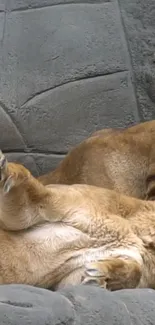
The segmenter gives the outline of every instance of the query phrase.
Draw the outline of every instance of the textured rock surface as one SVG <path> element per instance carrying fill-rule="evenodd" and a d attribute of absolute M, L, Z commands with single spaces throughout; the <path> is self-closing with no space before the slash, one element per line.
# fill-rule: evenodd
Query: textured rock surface
<path fill-rule="evenodd" d="M 106 324 L 115 325 L 129 325 L 133 324 L 154 325 L 155 311 L 155 292 L 152 290 L 122 290 L 117 292 L 111 293 L 100 288 L 80 286 L 76 287 L 69 287 L 62 291 L 56 293 L 41 289 L 30 287 L 32 286 L 12 285 L 8 286 L 1 286 L 0 291 L 0 325 L 26 325 L 30 324 L 37 325 L 100 325 Z"/>
<path fill-rule="evenodd" d="M 128 44 L 129 50 L 132 66 L 134 73 L 134 79 L 140 117 L 141 120 L 149 120 L 155 118 L 155 0 L 150 0 L 146 1 L 144 0 L 138 1 L 140 0 L 118 0 L 120 6 L 121 12 L 126 38 Z"/>

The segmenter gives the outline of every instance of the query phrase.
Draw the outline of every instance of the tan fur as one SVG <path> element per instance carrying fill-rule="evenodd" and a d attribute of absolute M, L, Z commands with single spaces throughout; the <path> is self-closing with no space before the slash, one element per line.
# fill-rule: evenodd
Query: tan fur
<path fill-rule="evenodd" d="M 84 184 L 93 185 L 116 190 L 120 193 L 142 199 L 154 199 L 155 195 L 155 120 L 139 124 L 125 129 L 107 129 L 98 131 L 71 150 L 65 158 L 54 171 L 39 177 L 39 180 L 45 185 L 54 183 L 65 184 Z"/>
<path fill-rule="evenodd" d="M 114 191 L 93 186 L 83 185 L 59 185 L 45 186 L 33 177 L 27 169 L 20 165 L 7 162 L 5 157 L 1 152 L 0 159 L 1 174 L 0 193 L 0 283 L 24 283 L 38 286 L 60 288 L 68 284 L 89 283 L 94 282 L 110 290 L 125 288 L 146 287 L 155 288 L 155 202 L 139 200 L 122 195 Z"/>

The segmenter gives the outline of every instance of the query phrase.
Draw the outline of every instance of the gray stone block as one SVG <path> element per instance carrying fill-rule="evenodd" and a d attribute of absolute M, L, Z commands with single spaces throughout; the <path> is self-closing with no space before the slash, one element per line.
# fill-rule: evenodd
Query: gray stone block
<path fill-rule="evenodd" d="M 135 88 L 137 96 L 138 107 L 141 120 L 150 120 L 155 118 L 155 1 L 153 0 L 129 0 L 119 0 L 121 10 L 122 18 L 124 25 L 126 38 L 128 43 L 128 46 L 131 57 L 131 61 L 134 74 L 134 80 Z"/>
<path fill-rule="evenodd" d="M 89 4 L 57 6 L 35 10 L 13 13 L 9 15 L 6 24 L 4 45 L 6 52 L 5 65 L 6 73 L 8 68 L 12 67 L 11 81 L 15 80 L 11 87 L 14 88 L 14 98 L 16 95 L 16 103 L 19 107 L 31 97 L 43 91 L 53 88 L 70 81 L 103 74 L 126 70 L 128 69 L 128 61 L 126 53 L 126 48 L 119 19 L 119 13 L 116 5 L 111 3 L 106 3 L 102 4 Z M 12 102 L 12 96 L 9 101 Z"/>
<path fill-rule="evenodd" d="M 7 0 L 0 0 L 0 11 L 5 11 L 7 2 Z M 1 21 L 1 16 L 0 19 Z"/>
<path fill-rule="evenodd" d="M 0 293 L 0 325 L 26 325 L 30 324 L 37 325 L 72 325 L 74 324 L 75 314 L 73 306 L 69 300 L 58 293 L 53 293 L 47 290 L 36 288 L 30 286 L 26 286 L 18 285 L 20 286 L 11 285 L 9 286 L 1 286 Z"/>
<path fill-rule="evenodd" d="M 51 292 L 47 290 L 36 288 L 31 286 L 19 285 L 1 285 L 0 294 L 0 325 L 26 325 L 30 324 L 37 325 L 108 325 L 129 325 L 133 324 L 154 325 L 155 311 L 155 294 L 154 290 L 144 289 L 122 290 L 114 292 L 109 292 L 101 288 L 86 286 L 69 287 L 58 292 Z"/>
<path fill-rule="evenodd" d="M 38 154 L 33 154 L 35 161 L 35 162 L 37 166 L 37 174 L 40 175 L 47 172 L 54 170 L 62 160 L 63 158 L 64 160 L 65 155 L 61 154 L 44 154 L 36 153 Z"/>
<path fill-rule="evenodd" d="M 137 118 L 136 108 L 136 104 L 130 79 L 130 74 L 127 72 L 123 72 L 100 77 L 84 79 L 84 80 L 73 82 L 62 86 L 35 97 L 22 107 L 24 111 L 24 117 L 20 119 L 20 126 L 26 138 L 27 144 L 33 148 L 35 148 L 40 152 L 44 150 L 47 152 L 66 152 L 74 145 L 81 141 L 94 131 L 107 126 L 112 127 L 112 126 L 121 127 L 132 124 Z M 28 126 L 31 130 L 31 133 L 27 132 Z M 36 129 L 41 131 L 36 133 Z"/>
<path fill-rule="evenodd" d="M 9 115 L 5 106 L 0 101 L 0 130 L 1 134 L 0 139 L 0 149 L 5 151 L 14 150 L 24 150 L 25 148 L 24 140 L 21 135 L 19 131 L 13 121 Z"/>
<path fill-rule="evenodd" d="M 104 115 L 104 105 L 109 105 L 109 115 L 110 117 L 111 102 L 105 103 L 106 94 L 100 98 L 99 106 L 103 108 L 97 108 L 97 104 L 94 103 L 96 111 L 93 112 L 93 99 L 86 98 L 83 91 L 83 97 L 85 101 L 81 106 L 90 105 L 80 117 L 79 115 L 81 103 L 79 91 L 70 82 L 80 79 L 84 79 L 101 75 L 110 74 L 123 71 L 128 69 L 128 57 L 120 20 L 118 8 L 115 3 L 103 3 L 101 4 L 76 4 L 53 6 L 54 7 L 32 10 L 26 10 L 22 12 L 13 12 L 8 14 L 5 29 L 5 35 L 3 43 L 3 64 L 1 70 L 1 75 L 0 90 L 2 101 L 7 107 L 9 113 L 22 135 L 28 147 L 34 149 L 54 151 L 65 151 L 94 129 L 94 124 L 97 123 L 97 114 L 102 119 Z M 69 109 L 63 111 L 65 97 L 62 96 L 60 100 L 57 96 L 61 93 L 61 86 L 65 83 L 70 84 L 69 93 L 64 96 L 69 96 L 71 103 L 68 100 Z M 127 117 L 125 122 L 132 120 L 133 111 Z M 47 103 L 48 90 L 53 94 Z M 77 110 L 77 115 L 73 119 L 74 105 Z M 93 116 L 90 115 L 95 115 L 95 121 L 91 127 L 89 120 L 93 121 Z M 85 90 L 86 88 L 84 81 L 81 85 L 81 92 L 83 85 Z M 98 82 L 94 83 L 94 87 L 98 86 Z M 89 108 L 90 117 L 87 116 Z M 40 100 L 43 106 L 41 107 L 39 102 Z M 57 90 L 51 92 L 55 87 Z M 132 93 L 128 96 L 132 98 Z M 60 110 L 60 116 L 57 115 Z M 30 107 L 31 103 L 35 104 Z M 88 94 L 90 97 L 90 90 Z"/>

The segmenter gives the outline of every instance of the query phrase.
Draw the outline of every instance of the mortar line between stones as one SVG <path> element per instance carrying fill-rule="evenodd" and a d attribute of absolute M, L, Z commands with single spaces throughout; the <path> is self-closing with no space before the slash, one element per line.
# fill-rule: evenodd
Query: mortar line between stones
<path fill-rule="evenodd" d="M 8 117 L 14 126 L 18 135 L 19 135 L 19 139 L 20 137 L 22 141 L 25 146 L 26 147 L 27 147 L 26 142 L 23 136 L 17 126 L 14 120 L 10 114 L 9 113 L 7 108 L 5 104 L 0 100 L 0 106 L 3 110 L 4 112 Z"/>
<path fill-rule="evenodd" d="M 123 70 L 119 69 L 121 70 L 119 70 L 115 72 L 111 72 L 105 73 L 103 74 L 102 72 L 97 74 L 98 75 L 91 75 L 91 72 L 89 76 L 87 75 L 80 78 L 80 77 L 76 79 L 67 80 L 57 85 L 47 88 L 44 90 L 39 91 L 34 94 L 33 94 L 19 107 L 22 108 L 26 105 L 36 97 L 40 96 L 46 93 L 46 92 L 53 91 L 58 88 L 73 83 L 77 83 L 81 81 L 86 80 L 97 78 L 100 78 L 109 76 L 114 75 L 120 73 L 128 72 L 130 71 L 125 69 Z"/>
<path fill-rule="evenodd" d="M 63 6 L 71 4 L 72 5 L 91 5 L 89 4 L 93 5 L 100 4 L 105 4 L 109 3 L 109 4 L 113 3 L 113 1 L 107 0 L 104 1 L 104 0 L 101 2 L 100 0 L 98 1 L 92 2 L 91 0 L 86 2 L 84 1 L 78 2 L 76 3 L 72 1 L 68 1 L 64 3 L 62 2 L 50 4 L 41 5 L 35 6 L 35 5 L 31 7 L 21 7 L 13 9 L 8 10 L 6 11 L 15 12 L 29 11 L 34 10 L 48 8 L 60 5 L 65 5 Z"/>
<path fill-rule="evenodd" d="M 44 151 L 40 151 L 35 149 L 36 150 L 28 148 L 24 150 L 17 149 L 13 150 L 14 149 L 9 150 L 5 150 L 5 149 L 2 150 L 4 154 L 26 154 L 30 156 L 36 155 L 40 156 L 44 155 L 49 156 L 55 156 L 55 159 L 57 156 L 57 158 L 61 157 L 61 158 L 65 157 L 68 152 L 69 151 L 49 151 L 48 149 L 48 152 Z"/>
<path fill-rule="evenodd" d="M 4 21 L 3 30 L 1 44 L 1 45 L 3 49 L 4 36 L 5 36 L 6 22 L 7 17 L 6 16 L 7 14 L 8 0 L 5 0 L 5 9 L 4 10 L 0 10 L 0 14 L 2 11 L 4 14 Z"/>
<path fill-rule="evenodd" d="M 1 45 L 3 49 L 4 36 L 5 36 L 6 22 L 6 11 L 3 11 L 4 17 L 4 21 L 2 34 Z"/>
<path fill-rule="evenodd" d="M 144 121 L 143 117 L 141 113 L 141 112 L 137 95 L 135 83 L 135 73 L 133 69 L 132 60 L 132 58 L 129 43 L 127 38 L 126 37 L 126 28 L 123 17 L 122 16 L 121 9 L 120 0 L 116 0 L 118 5 L 119 10 L 120 20 L 122 24 L 123 29 L 124 37 L 126 44 L 127 49 L 128 51 L 128 55 L 129 65 L 131 76 L 131 82 L 133 87 L 133 91 L 135 96 L 137 108 L 137 115 L 138 121 Z"/>

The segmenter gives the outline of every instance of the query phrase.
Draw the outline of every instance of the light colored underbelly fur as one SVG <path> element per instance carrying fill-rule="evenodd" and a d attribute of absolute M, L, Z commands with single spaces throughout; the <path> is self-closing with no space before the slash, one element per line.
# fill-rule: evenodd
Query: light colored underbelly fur
<path fill-rule="evenodd" d="M 51 272 L 63 273 L 63 277 L 60 273 L 60 280 L 56 287 L 59 288 L 63 287 L 69 284 L 81 284 L 81 278 L 84 274 L 85 267 L 87 263 L 105 259 L 106 258 L 111 256 L 127 258 L 132 258 L 136 260 L 141 264 L 142 263 L 142 259 L 136 247 L 123 248 L 122 247 L 115 249 L 115 247 L 111 245 L 110 249 L 105 246 L 101 246 L 97 247 L 97 237 L 95 240 L 95 248 L 91 248 L 93 247 L 94 240 L 89 237 L 89 235 L 83 233 L 77 229 L 62 223 L 55 223 L 51 224 L 47 224 L 43 226 L 35 228 L 35 229 L 28 232 L 24 235 L 27 240 L 34 241 L 37 243 L 38 248 L 44 247 L 47 252 L 47 259 L 49 254 L 51 254 L 52 262 Z M 49 259 L 49 263 L 51 263 L 50 258 Z"/>

